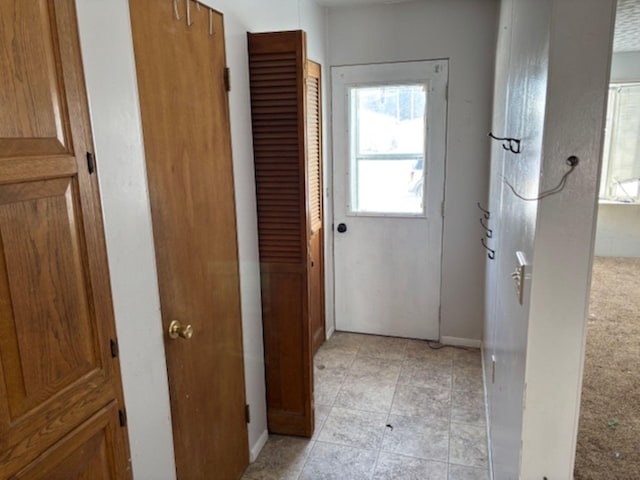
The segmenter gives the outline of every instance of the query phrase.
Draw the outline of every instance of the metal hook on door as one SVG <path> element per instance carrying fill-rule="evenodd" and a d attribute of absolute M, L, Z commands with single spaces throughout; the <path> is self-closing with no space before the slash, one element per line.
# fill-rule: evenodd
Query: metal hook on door
<path fill-rule="evenodd" d="M 186 10 L 187 26 L 189 27 L 193 25 L 191 18 L 191 10 L 190 8 L 191 0 L 186 0 Z"/>
<path fill-rule="evenodd" d="M 492 260 L 495 258 L 495 250 L 492 249 L 488 247 L 489 246 L 485 243 L 485 239 L 483 237 L 481 240 L 481 243 L 488 253 L 487 254 L 488 258 Z"/>
<path fill-rule="evenodd" d="M 216 33 L 214 31 L 213 16 L 213 10 L 211 9 L 209 9 L 209 35 L 212 36 Z"/>
<path fill-rule="evenodd" d="M 173 0 L 173 3 L 174 13 L 177 20 L 181 20 L 181 18 L 179 12 L 178 0 Z"/>

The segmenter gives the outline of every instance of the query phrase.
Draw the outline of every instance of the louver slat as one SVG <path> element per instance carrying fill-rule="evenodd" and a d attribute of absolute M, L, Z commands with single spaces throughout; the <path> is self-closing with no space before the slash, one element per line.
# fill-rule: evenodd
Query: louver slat
<path fill-rule="evenodd" d="M 260 260 L 264 263 L 299 263 L 305 260 L 303 231 L 300 227 L 304 200 L 299 169 L 302 144 L 299 135 L 299 116 L 301 107 L 298 103 L 298 61 L 295 51 L 288 53 L 252 53 L 250 57 L 250 82 L 256 187 L 257 199 Z"/>
<path fill-rule="evenodd" d="M 319 72 L 319 65 L 309 62 L 307 82 L 307 134 L 308 176 L 308 190 L 310 223 L 311 231 L 316 233 L 322 226 L 322 180 L 321 157 L 321 107 L 319 103 L 319 91 L 320 87 Z"/>

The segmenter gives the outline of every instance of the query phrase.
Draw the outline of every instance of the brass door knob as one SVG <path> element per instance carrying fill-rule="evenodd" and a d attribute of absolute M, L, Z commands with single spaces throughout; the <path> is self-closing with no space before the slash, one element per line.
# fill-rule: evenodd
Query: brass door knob
<path fill-rule="evenodd" d="M 171 339 L 176 339 L 179 337 L 183 338 L 187 340 L 191 338 L 193 334 L 193 329 L 191 325 L 183 325 L 177 320 L 173 320 L 170 324 L 168 334 Z"/>

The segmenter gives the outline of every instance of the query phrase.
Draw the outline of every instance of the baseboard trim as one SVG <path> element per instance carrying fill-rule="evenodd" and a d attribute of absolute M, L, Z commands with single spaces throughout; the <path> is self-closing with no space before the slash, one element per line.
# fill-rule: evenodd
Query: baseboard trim
<path fill-rule="evenodd" d="M 476 348 L 480 348 L 482 345 L 482 341 L 477 339 L 471 339 L 456 337 L 442 336 L 439 342 L 445 345 L 465 347 Z"/>
<path fill-rule="evenodd" d="M 327 340 L 332 336 L 335 331 L 335 327 L 333 326 L 326 332 L 325 339 Z"/>
<path fill-rule="evenodd" d="M 249 460 L 251 464 L 256 460 L 268 439 L 268 430 L 265 429 L 258 439 L 254 446 L 250 450 L 250 458 Z"/>

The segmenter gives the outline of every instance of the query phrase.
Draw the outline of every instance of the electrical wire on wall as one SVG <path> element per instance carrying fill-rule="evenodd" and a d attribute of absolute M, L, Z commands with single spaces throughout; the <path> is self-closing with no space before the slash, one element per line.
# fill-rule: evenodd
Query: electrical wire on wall
<path fill-rule="evenodd" d="M 508 186 L 515 196 L 525 201 L 537 201 L 550 196 L 560 193 L 565 187 L 568 178 L 575 169 L 579 163 L 578 157 L 574 155 L 567 158 L 566 163 L 570 168 L 562 177 L 557 186 L 551 189 L 541 192 L 539 196 L 532 198 L 525 197 L 517 192 L 512 184 L 503 176 L 504 183 Z"/>

